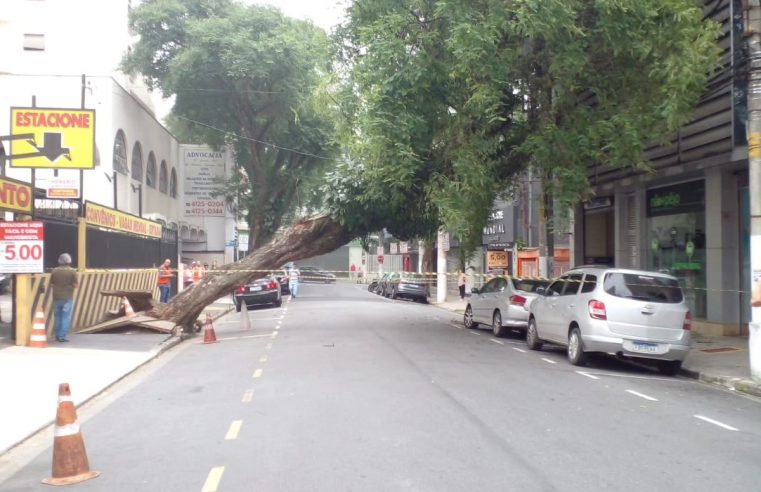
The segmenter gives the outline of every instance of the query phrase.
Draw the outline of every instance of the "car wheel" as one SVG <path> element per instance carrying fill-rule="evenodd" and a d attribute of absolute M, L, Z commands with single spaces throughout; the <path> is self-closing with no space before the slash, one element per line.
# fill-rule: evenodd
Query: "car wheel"
<path fill-rule="evenodd" d="M 582 366 L 586 364 L 586 355 L 583 349 L 583 345 L 579 327 L 573 327 L 570 332 L 568 340 L 567 355 L 570 363 L 576 366 Z"/>
<path fill-rule="evenodd" d="M 236 304 L 236 311 L 239 312 L 242 310 L 242 303 L 241 301 L 237 301 Z"/>
<path fill-rule="evenodd" d="M 273 303 L 275 307 L 281 307 L 282 303 L 282 298 L 279 298 Z"/>
<path fill-rule="evenodd" d="M 426 298 L 421 298 L 420 297 L 419 302 L 423 304 L 428 304 L 428 299 Z"/>
<path fill-rule="evenodd" d="M 477 327 L 478 323 L 473 320 L 473 316 L 472 309 L 470 305 L 468 305 L 465 311 L 463 321 L 465 327 L 469 329 L 473 329 Z"/>
<path fill-rule="evenodd" d="M 673 361 L 668 361 L 662 360 L 657 362 L 657 366 L 660 373 L 670 376 L 674 376 L 678 374 L 680 370 L 682 365 L 682 361 L 675 360 Z"/>
<path fill-rule="evenodd" d="M 538 336 L 535 318 L 530 318 L 526 335 L 526 341 L 527 347 L 531 350 L 541 350 L 543 345 Z"/>
<path fill-rule="evenodd" d="M 501 314 L 499 310 L 494 312 L 493 319 L 492 327 L 493 333 L 496 337 L 500 337 L 504 336 L 506 331 L 502 324 L 502 319 Z"/>

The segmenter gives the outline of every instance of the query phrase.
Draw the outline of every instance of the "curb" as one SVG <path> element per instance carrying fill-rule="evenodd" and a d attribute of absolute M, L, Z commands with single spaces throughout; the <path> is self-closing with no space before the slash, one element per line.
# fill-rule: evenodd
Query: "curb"
<path fill-rule="evenodd" d="M 683 368 L 680 371 L 680 375 L 714 385 L 720 386 L 730 390 L 743 393 L 757 397 L 761 397 L 761 384 L 748 379 L 719 376 L 704 373 Z"/>

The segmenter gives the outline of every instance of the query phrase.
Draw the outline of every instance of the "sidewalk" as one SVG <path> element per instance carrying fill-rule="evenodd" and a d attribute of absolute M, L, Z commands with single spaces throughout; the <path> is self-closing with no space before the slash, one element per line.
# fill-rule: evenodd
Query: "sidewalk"
<path fill-rule="evenodd" d="M 70 334 L 70 343 L 49 342 L 48 348 L 31 348 L 13 345 L 8 337 L 0 338 L 0 399 L 4 404 L 0 406 L 0 455 L 52 423 L 55 419 L 58 400 L 58 387 L 60 383 L 70 383 L 74 405 L 79 406 L 102 392 L 115 383 L 181 341 L 181 337 L 155 333 L 143 329 L 131 330 L 127 329 L 118 333 L 102 334 Z M 222 299 L 206 308 L 205 312 L 210 312 L 215 319 L 234 309 L 230 300 Z"/>
<path fill-rule="evenodd" d="M 761 398 L 761 383 L 751 379 L 747 337 L 706 337 L 695 333 L 692 348 L 683 365 L 681 375 L 721 386 L 732 390 L 756 396 Z M 450 300 L 443 303 L 433 303 L 438 307 L 446 309 L 460 315 L 464 314 L 466 302 L 455 298 L 455 300 Z"/>

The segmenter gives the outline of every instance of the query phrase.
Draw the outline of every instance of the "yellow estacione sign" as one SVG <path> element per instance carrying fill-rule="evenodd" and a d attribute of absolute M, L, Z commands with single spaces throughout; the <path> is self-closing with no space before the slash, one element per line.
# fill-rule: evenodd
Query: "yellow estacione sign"
<path fill-rule="evenodd" d="M 161 238 L 162 234 L 162 227 L 160 223 L 147 220 L 89 202 L 86 202 L 85 211 L 85 217 L 88 224 L 114 230 L 155 238 Z"/>
<path fill-rule="evenodd" d="M 95 110 L 55 108 L 11 108 L 11 134 L 10 149 L 11 167 L 24 168 L 75 169 L 93 169 L 95 162 Z"/>

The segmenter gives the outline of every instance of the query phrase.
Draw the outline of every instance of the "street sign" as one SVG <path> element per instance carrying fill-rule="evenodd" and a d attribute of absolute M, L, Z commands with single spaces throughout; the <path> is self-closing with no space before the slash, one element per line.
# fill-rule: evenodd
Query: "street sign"
<path fill-rule="evenodd" d="M 377 257 L 377 261 L 379 264 L 383 264 L 384 262 L 384 256 L 382 255 L 378 255 Z"/>
<path fill-rule="evenodd" d="M 79 174 L 75 171 L 71 171 L 72 175 L 62 176 L 55 176 L 47 178 L 37 178 L 37 186 L 46 190 L 46 197 L 52 199 L 80 199 L 80 183 Z"/>
<path fill-rule="evenodd" d="M 11 138 L 9 156 L 11 167 L 20 168 L 81 169 L 93 169 L 95 162 L 95 110 L 58 108 L 11 108 L 11 136 L 26 134 L 32 138 Z"/>
<path fill-rule="evenodd" d="M 6 178 L 0 178 L 0 210 L 30 213 L 32 212 L 32 203 L 33 195 L 32 188 L 28 184 Z"/>
<path fill-rule="evenodd" d="M 10 273 L 42 273 L 44 269 L 43 261 L 44 243 L 44 227 L 42 221 L 32 222 L 0 222 L 0 271 Z"/>

